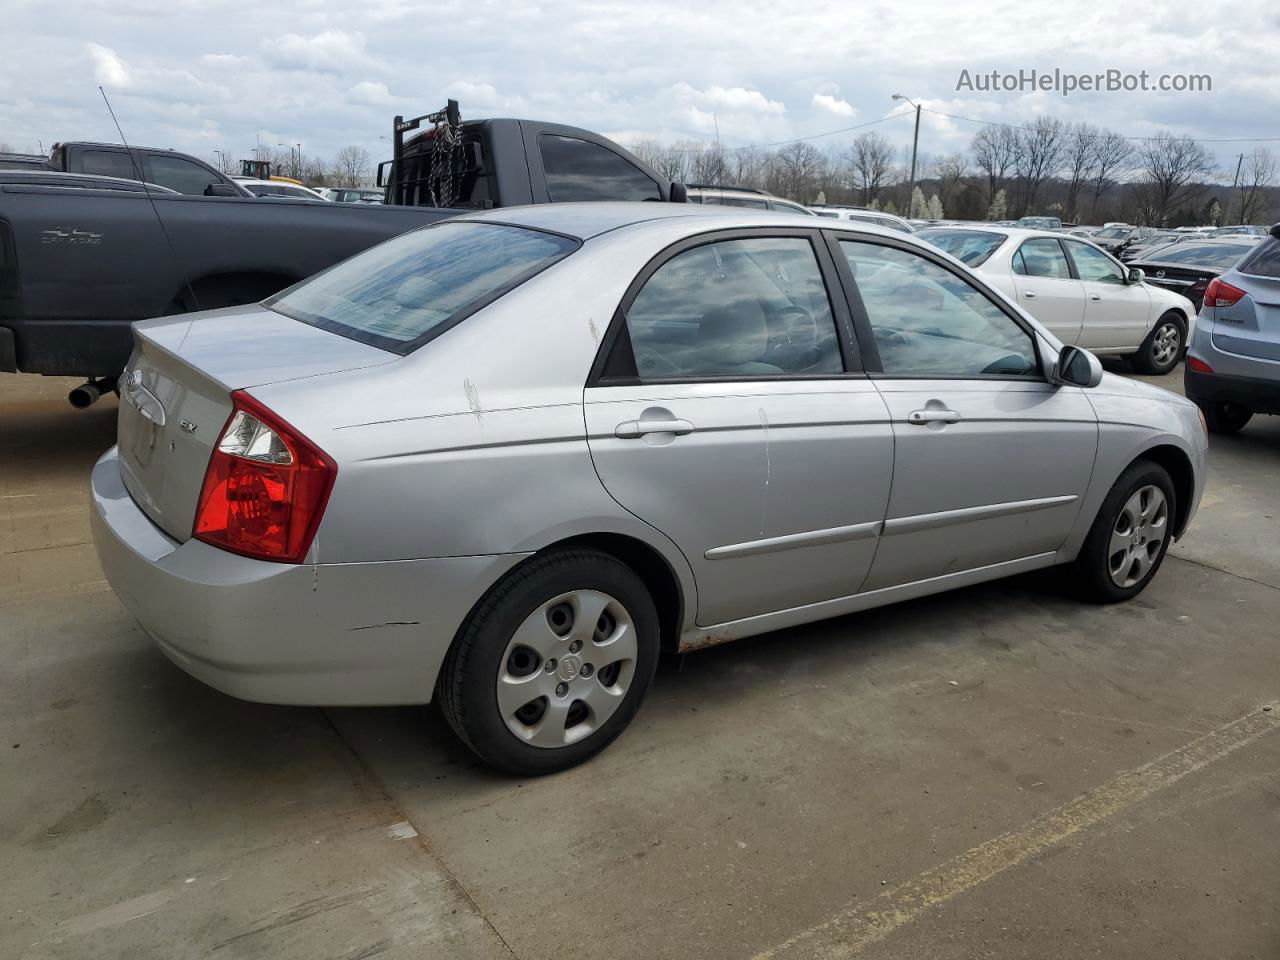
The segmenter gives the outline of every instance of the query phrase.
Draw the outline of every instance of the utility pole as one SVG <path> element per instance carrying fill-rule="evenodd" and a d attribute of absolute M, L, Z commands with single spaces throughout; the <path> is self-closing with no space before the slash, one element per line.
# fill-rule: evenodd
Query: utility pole
<path fill-rule="evenodd" d="M 917 168 L 917 157 L 919 130 L 921 107 L 909 98 L 898 94 L 893 94 L 891 99 L 905 101 L 915 108 L 915 120 L 912 151 L 910 182 L 906 214 L 907 218 L 911 218 Z"/>
<path fill-rule="evenodd" d="M 1229 194 L 1225 212 L 1225 217 L 1229 223 L 1230 219 L 1229 215 L 1231 206 L 1232 198 L 1238 185 L 1244 157 L 1242 152 L 1238 158 L 1236 171 L 1231 190 Z M 1244 204 L 1242 196 L 1241 203 L 1242 210 L 1240 220 L 1244 220 Z M 1222 226 L 1222 224 L 1217 224 L 1214 226 Z"/>

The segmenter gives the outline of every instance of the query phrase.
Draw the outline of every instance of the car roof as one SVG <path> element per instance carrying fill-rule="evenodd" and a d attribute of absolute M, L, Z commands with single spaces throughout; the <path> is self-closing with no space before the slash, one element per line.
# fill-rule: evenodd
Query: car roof
<path fill-rule="evenodd" d="M 841 229 L 855 221 L 823 220 L 819 223 L 810 215 L 731 206 L 632 201 L 628 202 L 603 202 L 557 203 L 493 209 L 460 215 L 453 220 L 501 223 L 545 230 L 583 240 L 632 225 L 683 218 L 714 224 L 711 228 L 733 229 L 747 227 L 787 226 L 814 229 Z M 902 238 L 901 232 L 868 223 L 858 222 L 858 229 Z"/>
<path fill-rule="evenodd" d="M 919 233 L 935 230 L 988 232 L 1005 236 L 1015 239 L 1044 238 L 1059 238 L 1070 237 L 1077 240 L 1087 240 L 1087 237 L 1072 236 L 1059 231 L 1054 231 L 1031 228 L 1009 227 L 976 223 L 940 223 L 927 225 L 919 229 Z"/>
<path fill-rule="evenodd" d="M 0 182 L 11 183 L 39 183 L 56 186 L 62 184 L 101 183 L 105 188 L 117 184 L 124 184 L 139 188 L 138 192 L 152 191 L 167 194 L 177 194 L 176 190 L 153 183 L 145 183 L 137 180 L 96 174 L 87 174 L 48 170 L 5 170 L 0 170 Z"/>

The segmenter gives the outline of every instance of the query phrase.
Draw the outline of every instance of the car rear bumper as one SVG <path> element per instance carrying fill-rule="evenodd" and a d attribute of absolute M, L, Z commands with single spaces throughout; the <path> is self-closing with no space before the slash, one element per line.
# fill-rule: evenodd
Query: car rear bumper
<path fill-rule="evenodd" d="M 486 589 L 525 555 L 515 554 L 370 563 L 296 565 L 271 563 L 235 555 L 193 539 L 179 545 L 152 523 L 131 499 L 122 482 L 115 447 L 98 461 L 91 476 L 91 526 L 101 566 L 117 597 L 168 657 L 198 680 L 235 697 L 270 703 L 318 705 L 375 705 L 425 703 L 431 699 L 437 673 L 459 624 Z"/>
<path fill-rule="evenodd" d="M 1225 402 L 1238 403 L 1258 413 L 1280 414 L 1280 379 L 1275 380 L 1191 371 L 1188 367 L 1184 372 L 1184 388 L 1186 396 L 1198 404 Z"/>

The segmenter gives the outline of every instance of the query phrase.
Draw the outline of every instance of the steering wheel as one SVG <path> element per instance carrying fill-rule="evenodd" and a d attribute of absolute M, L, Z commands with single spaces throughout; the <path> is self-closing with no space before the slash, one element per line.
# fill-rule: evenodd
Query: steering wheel
<path fill-rule="evenodd" d="M 877 327 L 874 332 L 878 344 L 899 347 L 909 347 L 917 342 L 917 337 L 914 333 L 897 328 Z"/>

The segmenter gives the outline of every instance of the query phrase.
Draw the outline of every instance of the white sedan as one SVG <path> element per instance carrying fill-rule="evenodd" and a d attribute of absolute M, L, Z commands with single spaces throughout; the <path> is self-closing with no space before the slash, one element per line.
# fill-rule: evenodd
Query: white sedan
<path fill-rule="evenodd" d="M 1081 346 L 1096 354 L 1127 356 L 1140 372 L 1159 375 L 1169 372 L 1179 362 L 1197 310 L 1184 296 L 1145 283 L 1141 269 L 1129 268 L 1087 240 L 1055 232 L 1012 228 L 956 226 L 921 230 L 917 236 L 959 259 L 1041 322 L 1063 342 Z"/>

